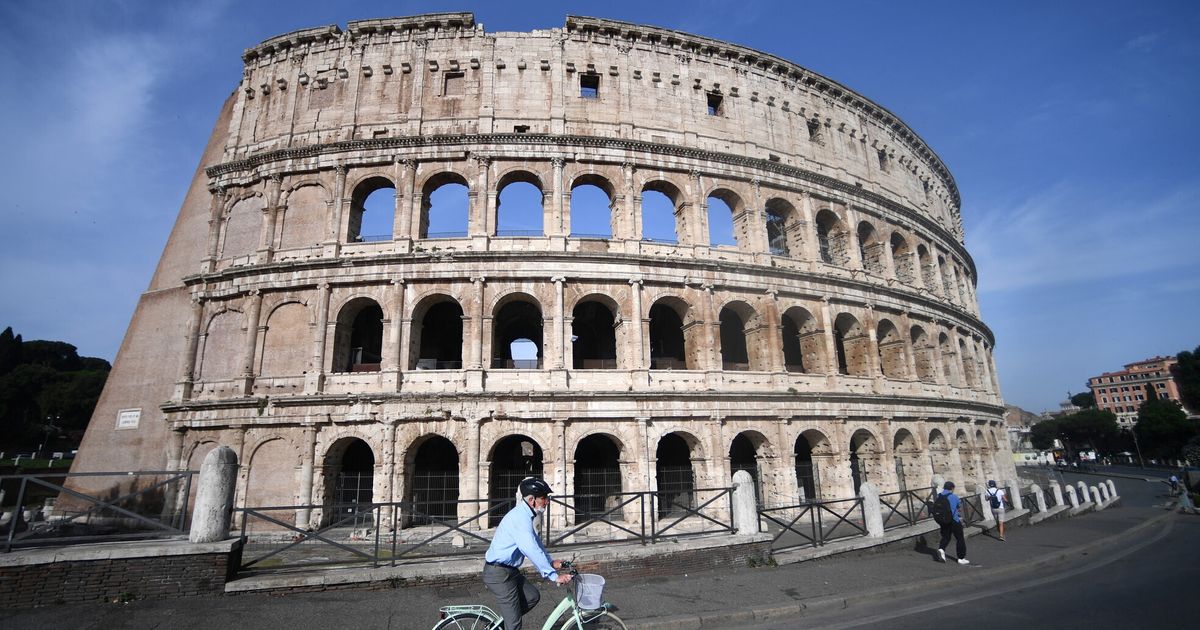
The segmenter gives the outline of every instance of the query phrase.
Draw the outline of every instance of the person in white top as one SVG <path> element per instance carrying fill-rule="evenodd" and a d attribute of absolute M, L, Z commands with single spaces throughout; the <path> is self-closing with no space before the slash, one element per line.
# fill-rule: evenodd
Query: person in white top
<path fill-rule="evenodd" d="M 1004 521 L 1006 494 L 1004 490 L 999 488 L 994 480 L 989 480 L 986 492 L 986 496 L 998 526 L 999 540 L 1004 542 L 1005 538 L 1004 533 L 1005 532 Z"/>

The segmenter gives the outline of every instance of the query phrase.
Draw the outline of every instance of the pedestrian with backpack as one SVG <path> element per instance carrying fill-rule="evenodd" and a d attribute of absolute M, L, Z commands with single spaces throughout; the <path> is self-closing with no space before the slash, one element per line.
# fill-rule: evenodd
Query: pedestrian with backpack
<path fill-rule="evenodd" d="M 1005 542 L 1005 523 L 1004 519 L 1005 509 L 1006 494 L 1004 490 L 999 488 L 994 480 L 989 480 L 986 493 L 990 508 L 998 526 L 999 540 Z"/>
<path fill-rule="evenodd" d="M 946 562 L 945 548 L 949 545 L 951 535 L 955 537 L 957 564 L 966 565 L 970 563 L 966 557 L 967 553 L 964 532 L 960 512 L 960 499 L 953 492 L 955 485 L 952 481 L 945 481 L 943 491 L 938 494 L 931 507 L 931 513 L 935 521 L 940 527 L 940 539 L 937 551 L 937 557 L 940 562 Z"/>

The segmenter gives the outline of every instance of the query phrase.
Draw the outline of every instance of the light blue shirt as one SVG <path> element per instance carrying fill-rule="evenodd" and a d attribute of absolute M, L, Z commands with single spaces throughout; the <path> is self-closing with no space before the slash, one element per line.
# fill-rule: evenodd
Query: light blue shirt
<path fill-rule="evenodd" d="M 522 500 L 506 514 L 497 528 L 491 543 L 485 555 L 486 562 L 501 564 L 518 569 L 526 557 L 530 559 L 543 577 L 552 581 L 557 579 L 557 574 L 552 565 L 552 561 L 534 530 L 533 521 L 536 515 L 530 507 Z"/>

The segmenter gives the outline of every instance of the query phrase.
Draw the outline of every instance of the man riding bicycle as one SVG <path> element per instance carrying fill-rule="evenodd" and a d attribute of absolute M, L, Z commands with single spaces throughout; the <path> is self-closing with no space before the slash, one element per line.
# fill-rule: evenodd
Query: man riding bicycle
<path fill-rule="evenodd" d="M 521 481 L 518 488 L 521 501 L 504 516 L 485 555 L 485 564 L 482 576 L 484 584 L 496 597 L 506 630 L 521 630 L 522 617 L 536 606 L 540 599 L 539 590 L 527 581 L 519 570 L 527 556 L 545 579 L 564 585 L 571 581 L 571 575 L 559 575 L 556 570 L 562 568 L 562 562 L 550 558 L 533 527 L 533 520 L 543 513 L 549 503 L 550 487 L 543 480 L 530 477 Z"/>

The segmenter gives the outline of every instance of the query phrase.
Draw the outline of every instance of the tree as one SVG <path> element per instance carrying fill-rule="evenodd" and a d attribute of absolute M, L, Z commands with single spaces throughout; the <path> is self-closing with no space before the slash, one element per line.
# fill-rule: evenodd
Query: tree
<path fill-rule="evenodd" d="M 1070 400 L 1072 404 L 1083 409 L 1095 407 L 1095 397 L 1090 391 L 1076 394 L 1070 396 Z"/>
<path fill-rule="evenodd" d="M 1180 385 L 1182 402 L 1186 408 L 1195 412 L 1200 412 L 1200 345 L 1193 352 L 1183 351 L 1177 355 L 1177 363 L 1173 368 L 1173 373 Z"/>
<path fill-rule="evenodd" d="M 1083 410 L 1062 418 L 1060 432 L 1061 437 L 1078 448 L 1086 446 L 1095 451 L 1110 451 L 1116 443 L 1120 433 L 1116 417 L 1113 413 L 1092 408 Z"/>
<path fill-rule="evenodd" d="M 1058 438 L 1059 427 L 1060 421 L 1056 419 L 1049 419 L 1036 423 L 1031 427 L 1030 440 L 1034 448 L 1041 450 L 1049 450 L 1055 447 L 1054 441 Z"/>
<path fill-rule="evenodd" d="M 1147 389 L 1147 399 L 1139 409 L 1135 431 L 1144 451 L 1153 457 L 1174 459 L 1180 457 L 1183 446 L 1197 433 L 1195 423 L 1187 418 L 1187 414 L 1177 401 L 1157 397 L 1148 384 Z"/>

